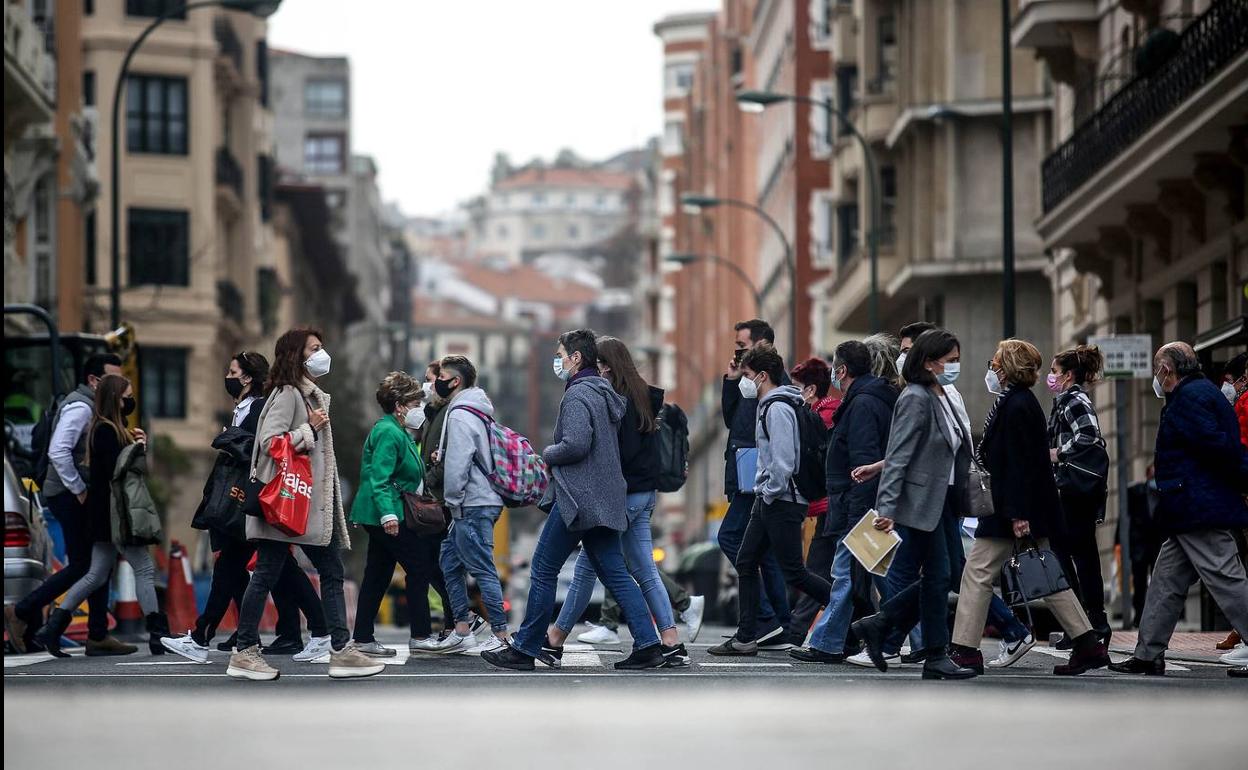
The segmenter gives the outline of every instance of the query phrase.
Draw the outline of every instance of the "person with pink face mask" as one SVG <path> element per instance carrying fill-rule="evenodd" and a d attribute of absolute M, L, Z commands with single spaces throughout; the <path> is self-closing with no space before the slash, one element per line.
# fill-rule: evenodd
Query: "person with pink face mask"
<path fill-rule="evenodd" d="M 1085 389 L 1098 380 L 1104 365 L 1103 355 L 1096 346 L 1081 345 L 1061 352 L 1054 357 L 1045 383 L 1055 398 L 1048 422 L 1051 461 L 1054 465 L 1063 512 L 1065 534 L 1054 539 L 1054 545 L 1069 580 L 1101 641 L 1108 646 L 1111 631 L 1106 612 L 1100 553 L 1096 535 L 1097 526 L 1104 521 L 1107 492 L 1107 456 L 1095 408 Z M 1064 637 L 1057 647 L 1068 648 L 1070 641 Z"/>

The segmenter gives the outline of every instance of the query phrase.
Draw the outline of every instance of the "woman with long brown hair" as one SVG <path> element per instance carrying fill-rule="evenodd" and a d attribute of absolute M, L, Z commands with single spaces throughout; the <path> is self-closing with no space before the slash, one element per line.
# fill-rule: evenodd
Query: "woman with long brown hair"
<path fill-rule="evenodd" d="M 659 415 L 663 405 L 664 391 L 650 385 L 642 378 L 626 345 L 614 337 L 604 336 L 597 339 L 598 371 L 628 403 L 619 430 L 620 459 L 627 488 L 627 507 L 628 527 L 620 536 L 624 558 L 630 573 L 639 586 L 658 627 L 665 667 L 681 667 L 692 664 L 684 646 L 680 643 L 670 599 L 653 558 L 651 519 L 656 504 L 659 472 L 657 438 Z M 574 578 L 557 621 L 549 633 L 551 642 L 560 646 L 588 606 L 597 576 L 588 554 L 583 550 L 576 563 Z"/>
<path fill-rule="evenodd" d="M 165 653 L 159 639 L 168 634 L 168 622 L 164 613 L 160 612 L 154 582 L 154 564 L 147 547 L 142 545 L 119 545 L 114 543 L 111 520 L 112 484 L 115 469 L 123 448 L 134 443 L 147 444 L 143 430 L 127 428 L 126 417 L 134 412 L 136 406 L 130 381 L 121 375 L 109 374 L 101 378 L 95 394 L 95 413 L 88 429 L 87 465 L 90 470 L 86 503 L 88 531 L 94 542 L 89 571 L 68 590 L 57 608 L 52 611 L 47 622 L 34 636 L 54 656 L 65 657 L 60 648 L 60 639 L 71 621 L 73 612 L 89 595 L 107 583 L 119 554 L 123 555 L 134 571 L 137 599 L 145 616 L 151 654 L 156 655 Z"/>
<path fill-rule="evenodd" d="M 251 464 L 251 477 L 267 485 L 280 471 L 268 450 L 273 440 L 286 435 L 295 451 L 308 455 L 312 465 L 311 505 L 304 534 L 295 537 L 269 526 L 261 516 L 247 516 L 246 537 L 257 544 L 257 562 L 240 611 L 236 650 L 230 658 L 227 674 L 235 678 L 264 681 L 277 679 L 280 672 L 268 664 L 261 655 L 258 626 L 269 595 L 284 566 L 290 545 L 299 545 L 318 572 L 329 636 L 312 639 L 329 659 L 329 675 L 333 678 L 372 676 L 384 670 L 384 664 L 374 662 L 358 650 L 350 640 L 343 589 L 344 571 L 340 551 L 350 547 L 329 418 L 330 396 L 315 384 L 317 379 L 329 373 L 331 361 L 318 330 L 306 328 L 289 329 L 276 342 L 273 362 L 266 384 L 266 401 L 259 418 Z"/>

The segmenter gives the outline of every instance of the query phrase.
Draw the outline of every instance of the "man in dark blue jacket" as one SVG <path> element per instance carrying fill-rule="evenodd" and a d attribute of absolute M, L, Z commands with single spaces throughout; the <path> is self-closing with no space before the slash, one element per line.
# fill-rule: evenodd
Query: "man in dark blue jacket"
<path fill-rule="evenodd" d="M 775 333 L 767 322 L 756 319 L 737 323 L 734 328 L 734 356 L 723 379 L 721 403 L 724 422 L 729 434 L 725 455 L 725 491 L 730 503 L 718 533 L 718 543 L 722 552 L 735 567 L 746 527 L 755 501 L 754 479 L 738 479 L 738 462 L 739 450 L 755 451 L 755 433 L 758 399 L 745 399 L 738 388 L 741 377 L 740 361 L 743 355 L 760 344 L 774 345 Z M 783 635 L 790 621 L 786 586 L 783 575 L 770 552 L 763 558 L 761 569 L 763 587 L 757 627 L 762 632 L 757 644 L 764 650 L 781 650 L 790 647 Z M 792 384 L 785 372 L 780 385 Z"/>
<path fill-rule="evenodd" d="M 826 459 L 826 474 L 829 502 L 824 531 L 833 532 L 839 540 L 832 568 L 833 588 L 829 604 L 815 628 L 808 648 L 789 651 L 792 657 L 805 662 L 840 663 L 845 660 L 844 650 L 853 608 L 851 573 L 854 558 L 844 543 L 844 536 L 874 505 L 880 476 L 856 484 L 851 475 L 853 469 L 882 461 L 887 448 L 893 408 L 899 393 L 891 383 L 871 373 L 871 354 L 866 345 L 858 341 L 846 341 L 836 348 L 833 363 L 833 379 L 845 395 L 836 415 Z"/>
<path fill-rule="evenodd" d="M 1161 414 L 1155 448 L 1155 478 L 1158 495 L 1156 521 L 1167 538 L 1162 546 L 1152 576 L 1133 657 L 1109 668 L 1120 673 L 1163 675 L 1165 669 L 1164 654 L 1194 581 L 1201 580 L 1237 632 L 1248 637 L 1248 580 L 1231 531 L 1248 527 L 1248 506 L 1243 499 L 1246 461 L 1234 410 L 1216 386 L 1203 376 L 1195 351 L 1187 343 L 1175 342 L 1163 346 L 1154 358 L 1154 392 L 1167 400 Z"/>

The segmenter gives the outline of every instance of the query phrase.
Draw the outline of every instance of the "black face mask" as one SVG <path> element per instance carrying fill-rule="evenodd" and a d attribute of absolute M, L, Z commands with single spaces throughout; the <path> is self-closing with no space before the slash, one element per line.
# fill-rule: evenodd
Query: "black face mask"
<path fill-rule="evenodd" d="M 136 410 L 136 400 L 132 397 L 123 397 L 122 401 L 121 410 L 122 416 L 129 416 Z"/>
<path fill-rule="evenodd" d="M 450 380 L 435 379 L 434 384 L 434 389 L 436 393 L 440 398 L 444 399 L 448 398 L 454 389 L 451 383 L 454 381 L 454 377 Z"/>
<path fill-rule="evenodd" d="M 225 377 L 225 388 L 230 397 L 237 400 L 243 392 L 244 388 L 240 378 L 232 377 Z"/>

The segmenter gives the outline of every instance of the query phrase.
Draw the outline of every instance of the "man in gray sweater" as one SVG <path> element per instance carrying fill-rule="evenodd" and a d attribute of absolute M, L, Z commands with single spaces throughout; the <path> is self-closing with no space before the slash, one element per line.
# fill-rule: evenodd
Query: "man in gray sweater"
<path fill-rule="evenodd" d="M 708 650 L 710 654 L 728 656 L 757 655 L 757 625 L 761 586 L 760 566 L 765 553 L 773 554 L 788 585 L 807 594 L 824 606 L 828 603 L 831 587 L 829 580 L 806 569 L 802 551 L 802 525 L 807 514 L 808 502 L 797 490 L 796 481 L 801 452 L 797 409 L 807 409 L 796 386 L 779 384 L 785 374 L 782 357 L 771 346 L 759 346 L 747 352 L 740 363 L 744 374 L 738 382 L 743 398 L 759 398 L 755 438 L 758 449 L 758 461 L 755 485 L 756 500 L 743 539 L 736 566 L 739 576 L 739 619 L 737 633 L 722 644 Z"/>
<path fill-rule="evenodd" d="M 626 568 L 618 536 L 627 528 L 627 489 L 619 459 L 618 430 L 628 404 L 599 373 L 596 340 L 593 330 L 581 329 L 562 334 L 553 363 L 554 374 L 567 383 L 555 425 L 554 442 L 543 451 L 543 458 L 550 467 L 552 482 L 542 507 L 550 511 L 531 561 L 530 587 L 524 621 L 507 649 L 482 653 L 482 659 L 495 667 L 514 670 L 533 670 L 535 659 L 554 669 L 561 665 L 562 646 L 553 644 L 548 634 L 555 601 L 558 573 L 578 544 L 584 548 L 602 582 L 620 604 L 634 640 L 634 649 L 627 659 L 614 664 L 617 670 L 637 670 L 662 667 L 666 660 L 642 593 Z"/>

